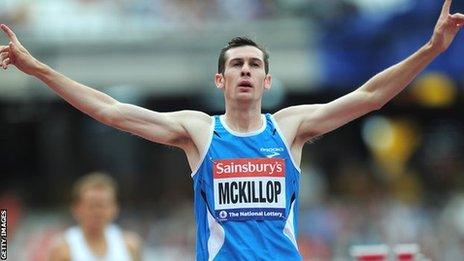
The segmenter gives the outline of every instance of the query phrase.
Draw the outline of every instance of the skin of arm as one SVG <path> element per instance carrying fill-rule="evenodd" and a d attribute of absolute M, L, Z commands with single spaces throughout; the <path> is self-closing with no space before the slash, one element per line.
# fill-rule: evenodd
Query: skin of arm
<path fill-rule="evenodd" d="M 299 163 L 301 156 L 301 150 L 305 142 L 329 132 L 341 126 L 374 110 L 378 110 L 410 84 L 416 76 L 440 54 L 446 50 L 464 23 L 464 15 L 457 13 L 453 15 L 449 14 L 451 0 L 445 0 L 441 13 L 436 25 L 431 39 L 411 56 L 377 74 L 356 90 L 333 101 L 325 104 L 317 104 L 293 106 L 279 111 L 275 114 L 276 121 L 282 126 L 282 131 L 291 148 L 295 160 Z"/>

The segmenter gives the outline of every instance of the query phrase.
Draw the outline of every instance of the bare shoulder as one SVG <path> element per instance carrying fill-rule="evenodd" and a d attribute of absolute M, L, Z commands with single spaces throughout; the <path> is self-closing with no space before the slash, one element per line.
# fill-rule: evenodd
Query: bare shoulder
<path fill-rule="evenodd" d="M 290 146 L 296 145 L 300 147 L 307 141 L 312 137 L 316 135 L 313 130 L 314 126 L 307 127 L 307 122 L 315 122 L 309 119 L 316 117 L 318 112 L 321 108 L 321 104 L 306 104 L 304 105 L 300 105 L 288 107 L 283 109 L 279 111 L 274 114 L 274 118 Z"/>
<path fill-rule="evenodd" d="M 139 235 L 133 232 L 129 231 L 124 231 L 123 234 L 124 240 L 127 247 L 134 260 L 140 260 L 141 256 L 141 248 L 142 240 Z"/>
<path fill-rule="evenodd" d="M 139 249 L 141 245 L 141 241 L 142 241 L 139 235 L 131 231 L 125 231 L 124 230 L 123 235 L 125 242 L 129 249 Z"/>
<path fill-rule="evenodd" d="M 63 235 L 60 235 L 60 236 L 56 238 L 52 244 L 49 250 L 48 260 L 51 261 L 66 261 L 70 260 L 70 250 L 68 245 L 66 241 L 65 240 Z"/>
<path fill-rule="evenodd" d="M 304 114 L 306 115 L 307 114 L 317 110 L 320 106 L 320 104 L 307 104 L 303 105 L 297 105 L 284 108 L 274 113 L 274 117 L 276 121 L 295 120 L 299 118 Z"/>
<path fill-rule="evenodd" d="M 276 112 L 273 116 L 276 121 L 283 132 L 285 132 L 288 128 L 288 131 L 295 131 L 300 125 L 304 118 L 308 116 L 318 108 L 318 105 L 314 104 L 308 105 L 300 105 L 287 107 Z"/>
<path fill-rule="evenodd" d="M 183 111 L 174 112 L 175 116 L 176 117 L 184 122 L 189 122 L 199 124 L 204 124 L 209 125 L 211 122 L 211 116 L 205 113 L 200 111 L 188 110 L 181 110 Z"/>
<path fill-rule="evenodd" d="M 300 123 L 300 120 L 296 112 L 298 108 L 294 107 L 287 107 L 276 112 L 273 116 L 279 128 L 287 143 L 292 147 L 294 143 Z"/>
<path fill-rule="evenodd" d="M 294 111 L 294 106 L 290 107 L 287 107 L 282 109 L 278 111 L 273 114 L 274 119 L 278 122 L 276 123 L 280 123 L 280 122 L 285 120 L 292 116 L 292 112 Z"/>
<path fill-rule="evenodd" d="M 196 111 L 184 110 L 186 111 L 179 111 L 177 116 L 182 125 L 187 131 L 192 140 L 196 144 L 201 144 L 205 142 L 209 134 L 209 131 L 211 127 L 212 121 L 212 117 L 205 113 L 204 112 Z"/>

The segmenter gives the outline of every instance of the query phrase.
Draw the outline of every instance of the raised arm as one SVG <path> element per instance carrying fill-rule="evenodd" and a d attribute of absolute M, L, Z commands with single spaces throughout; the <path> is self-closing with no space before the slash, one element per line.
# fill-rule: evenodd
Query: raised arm
<path fill-rule="evenodd" d="M 310 139 L 331 131 L 369 112 L 380 108 L 399 93 L 438 55 L 447 49 L 464 23 L 464 15 L 459 13 L 453 14 L 449 14 L 451 0 L 445 0 L 443 7 L 432 36 L 430 40 L 416 52 L 404 60 L 397 64 L 392 66 L 376 75 L 359 88 L 352 92 L 333 101 L 326 104 L 303 105 L 290 107 L 277 112 L 275 116 L 280 125 L 285 127 L 282 128 L 286 138 L 292 142 L 303 143 Z"/>
<path fill-rule="evenodd" d="M 4 46 L 0 46 L 1 65 L 5 70 L 10 65 L 14 65 L 20 70 L 41 80 L 66 101 L 76 108 L 103 123 L 134 134 L 155 142 L 180 147 L 184 149 L 192 150 L 192 146 L 195 147 L 195 143 L 202 143 L 195 136 L 194 130 L 189 131 L 186 126 L 195 126 L 200 129 L 203 125 L 208 129 L 210 118 L 206 114 L 198 112 L 188 111 L 184 111 L 165 113 L 154 112 L 134 105 L 119 102 L 108 95 L 79 83 L 61 74 L 34 58 L 21 44 L 13 31 L 5 25 L 1 24 L 1 28 L 6 34 L 10 41 L 8 45 Z"/>

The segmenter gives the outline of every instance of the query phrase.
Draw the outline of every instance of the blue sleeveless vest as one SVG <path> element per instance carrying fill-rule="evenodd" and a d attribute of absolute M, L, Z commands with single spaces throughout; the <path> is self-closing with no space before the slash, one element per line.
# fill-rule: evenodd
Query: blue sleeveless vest
<path fill-rule="evenodd" d="M 298 208 L 299 177 L 300 171 L 292 159 L 290 152 L 276 123 L 270 114 L 262 115 L 263 124 L 262 128 L 252 133 L 238 133 L 227 127 L 222 116 L 213 116 L 210 142 L 197 169 L 192 173 L 194 192 L 194 206 L 197 234 L 196 256 L 197 260 L 301 260 L 296 241 L 297 236 L 296 231 L 297 226 Z"/>

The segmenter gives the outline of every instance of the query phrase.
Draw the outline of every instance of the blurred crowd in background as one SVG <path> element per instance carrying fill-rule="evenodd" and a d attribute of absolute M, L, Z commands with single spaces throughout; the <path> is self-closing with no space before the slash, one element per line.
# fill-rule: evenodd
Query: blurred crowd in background
<path fill-rule="evenodd" d="M 328 102 L 354 89 L 376 73 L 406 57 L 428 41 L 443 1 L 424 0 L 136 0 L 1 0 L 0 5 L 0 22 L 11 25 L 22 40 L 43 60 L 73 54 L 66 62 L 87 55 L 86 49 L 72 49 L 68 42 L 91 43 L 103 42 L 109 47 L 108 59 L 120 52 L 131 53 L 135 47 L 159 56 L 165 49 L 155 49 L 159 43 L 176 46 L 168 60 L 177 63 L 192 53 L 203 55 L 193 42 L 175 49 L 183 34 L 192 35 L 189 39 L 201 45 L 211 44 L 211 65 L 216 62 L 218 52 L 225 43 L 213 38 L 213 33 L 220 31 L 231 38 L 238 32 L 250 33 L 247 26 L 271 24 L 265 32 L 250 32 L 265 39 L 264 44 L 270 46 L 271 73 L 278 75 L 281 67 L 293 70 L 295 60 L 277 57 L 290 43 L 297 56 L 308 57 L 301 77 L 315 76 L 307 86 L 286 80 L 284 75 L 276 78 L 274 89 L 265 99 L 266 111 L 273 112 L 283 107 L 297 104 Z M 464 36 L 461 32 L 450 49 L 430 65 L 408 89 L 383 108 L 306 145 L 303 153 L 300 202 L 299 245 L 305 260 L 342 260 L 347 258 L 351 245 L 417 243 L 430 260 L 464 260 Z M 144 256 L 146 260 L 193 260 L 195 240 L 190 172 L 182 151 L 149 142 L 104 126 L 77 111 L 55 97 L 44 99 L 40 92 L 51 92 L 32 79 L 3 81 L 8 72 L 0 72 L 0 164 L 1 168 L 0 207 L 8 209 L 10 243 L 9 256 L 14 260 L 44 260 L 48 246 L 55 236 L 73 223 L 68 207 L 70 200 L 69 190 L 73 181 L 89 171 L 100 170 L 111 172 L 120 184 L 121 217 L 117 220 L 123 227 L 138 232 L 144 240 Z M 110 82 L 105 86 L 94 86 L 122 100 L 160 111 L 194 109 L 213 114 L 223 112 L 220 106 L 210 104 L 222 98 L 213 87 L 214 66 L 207 65 L 205 71 L 208 82 L 189 74 L 188 67 L 179 73 L 189 81 L 197 81 L 206 91 L 191 94 L 189 85 L 179 83 L 175 93 L 147 81 L 144 91 L 136 86 L 122 87 Z M 295 30 L 294 39 L 282 32 L 272 34 L 275 25 L 284 23 Z M 20 83 L 39 90 L 10 95 Z M 140 81 L 139 75 L 130 78 L 132 64 L 124 64 L 130 75 L 123 84 Z M 454 1 L 452 10 L 464 12 L 464 1 Z M 73 79 L 86 83 L 98 83 L 86 75 Z M 119 62 L 105 64 L 111 69 Z M 273 49 L 277 53 L 273 67 Z M 66 68 L 61 61 L 56 66 Z M 81 66 L 80 71 L 91 70 Z M 0 37 L 1 45 L 7 41 Z M 200 68 L 204 64 L 191 64 Z"/>

